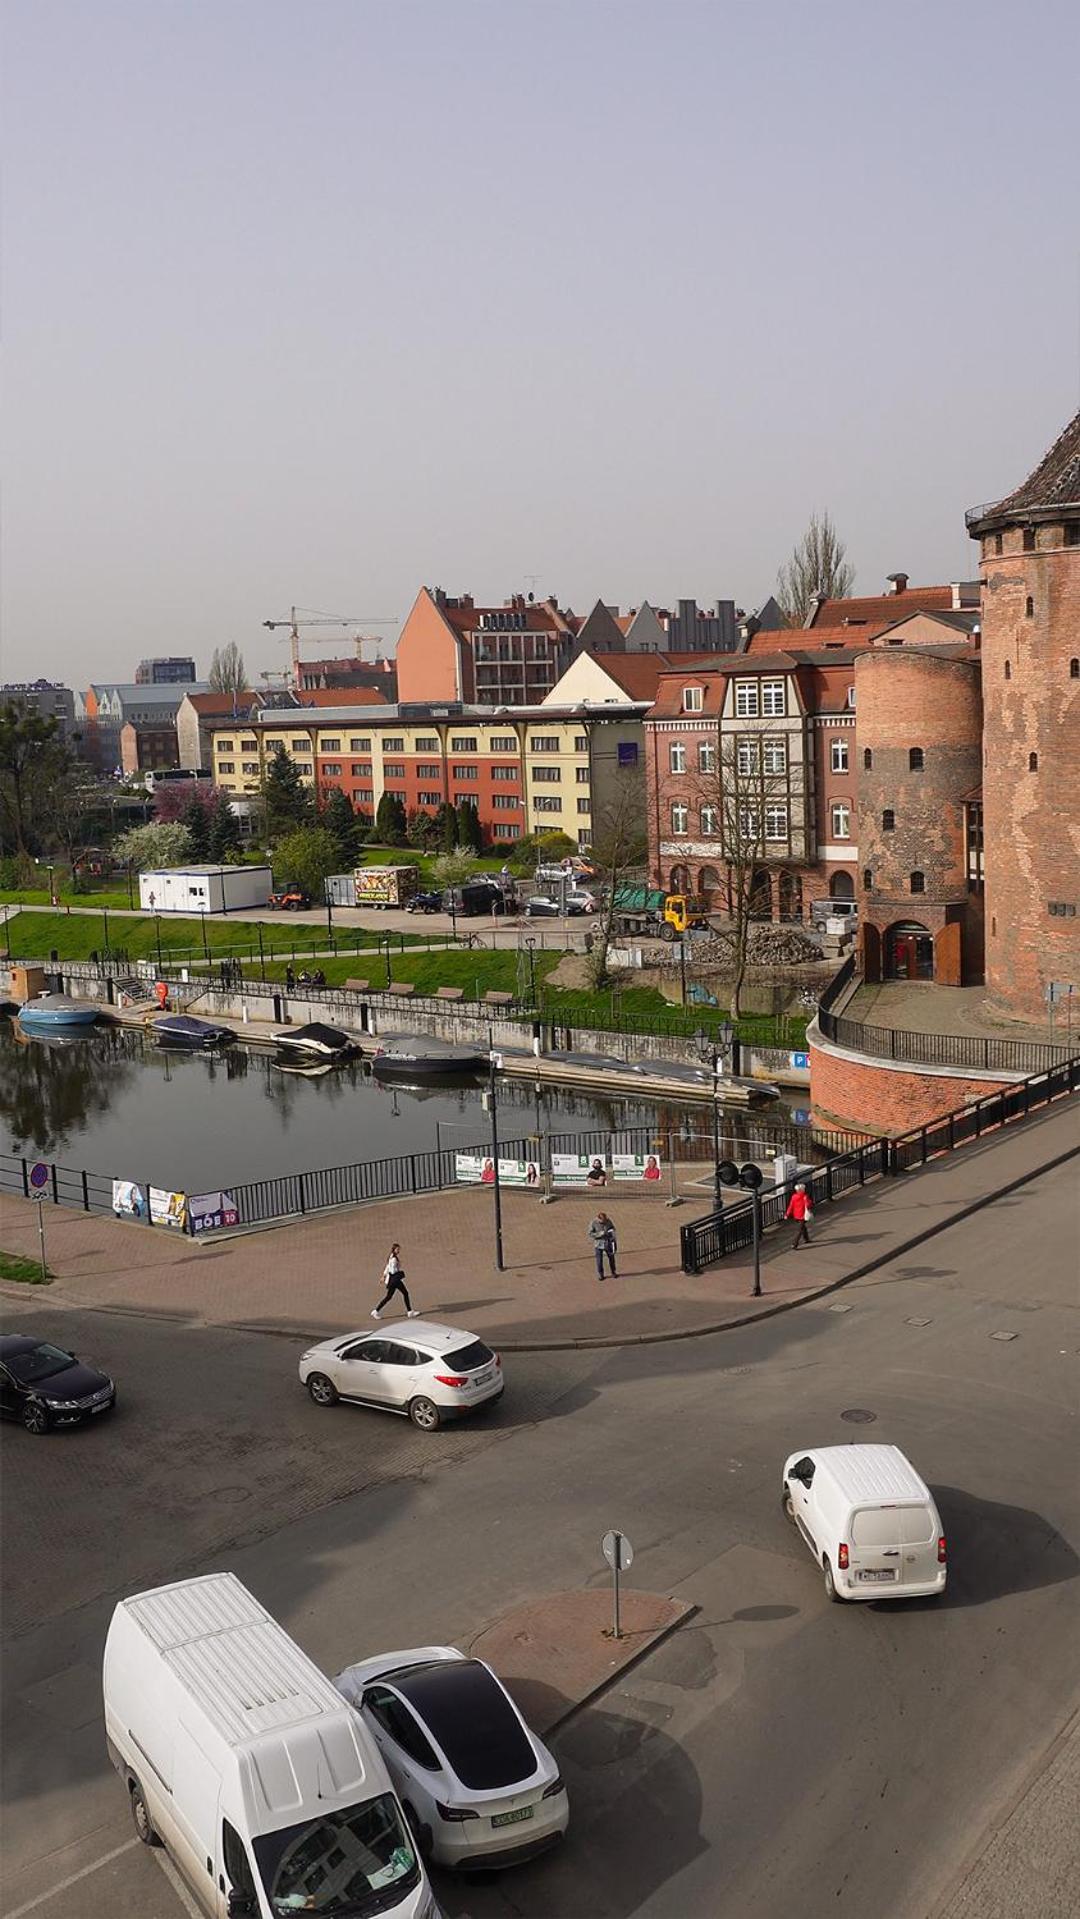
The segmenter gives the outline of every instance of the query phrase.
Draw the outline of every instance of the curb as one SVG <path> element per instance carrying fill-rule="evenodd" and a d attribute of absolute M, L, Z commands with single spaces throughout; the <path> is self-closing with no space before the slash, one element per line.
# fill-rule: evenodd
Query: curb
<path fill-rule="evenodd" d="M 700 1606 L 688 1603 L 683 1614 L 658 1630 L 653 1637 L 619 1668 L 601 1680 L 577 1701 L 568 1706 L 567 1710 L 547 1728 L 545 1737 L 552 1737 L 565 1728 L 574 1717 L 593 1703 L 626 1675 L 633 1671 L 661 1645 L 699 1614 Z"/>
<path fill-rule="evenodd" d="M 1020 1783 L 1001 1805 L 983 1829 L 978 1840 L 930 1910 L 927 1919 L 945 1919 L 992 1845 L 1041 1779 L 1077 1732 L 1080 1707 L 1074 1707 L 1066 1721 Z"/>

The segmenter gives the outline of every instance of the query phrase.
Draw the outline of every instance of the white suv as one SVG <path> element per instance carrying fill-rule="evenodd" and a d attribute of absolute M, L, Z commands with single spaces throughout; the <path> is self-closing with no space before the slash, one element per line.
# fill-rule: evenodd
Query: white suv
<path fill-rule="evenodd" d="M 422 1430 L 435 1431 L 445 1420 L 460 1417 L 502 1396 L 504 1385 L 500 1356 L 470 1332 L 418 1319 L 405 1322 L 400 1335 L 386 1327 L 338 1336 L 306 1350 L 299 1361 L 299 1376 L 316 1405 L 329 1407 L 342 1400 L 406 1415 Z"/>

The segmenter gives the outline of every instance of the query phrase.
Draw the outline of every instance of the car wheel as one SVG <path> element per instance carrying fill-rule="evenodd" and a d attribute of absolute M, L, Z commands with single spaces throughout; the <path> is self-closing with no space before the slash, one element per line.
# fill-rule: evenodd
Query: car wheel
<path fill-rule="evenodd" d="M 148 1847 L 160 1847 L 161 1841 L 153 1826 L 140 1785 L 136 1780 L 131 1787 L 131 1810 L 136 1833 L 139 1840 Z"/>
<path fill-rule="evenodd" d="M 338 1400 L 338 1393 L 331 1380 L 320 1373 L 312 1373 L 307 1380 L 307 1388 L 310 1396 L 315 1404 L 325 1407 L 333 1406 Z"/>
<path fill-rule="evenodd" d="M 23 1406 L 22 1423 L 27 1431 L 36 1436 L 44 1436 L 49 1431 L 49 1421 L 47 1409 L 41 1402 L 30 1400 Z"/>
<path fill-rule="evenodd" d="M 825 1591 L 828 1599 L 833 1602 L 840 1603 L 840 1596 L 836 1588 L 834 1577 L 830 1562 L 827 1556 L 823 1558 L 823 1567 Z"/>
<path fill-rule="evenodd" d="M 785 1488 L 782 1494 L 782 1506 L 785 1517 L 790 1524 L 794 1525 L 795 1521 L 795 1512 L 790 1492 Z"/>
<path fill-rule="evenodd" d="M 441 1423 L 441 1416 L 438 1408 L 429 1398 L 421 1396 L 412 1400 L 409 1404 L 409 1417 L 416 1426 L 425 1431 L 436 1431 Z"/>

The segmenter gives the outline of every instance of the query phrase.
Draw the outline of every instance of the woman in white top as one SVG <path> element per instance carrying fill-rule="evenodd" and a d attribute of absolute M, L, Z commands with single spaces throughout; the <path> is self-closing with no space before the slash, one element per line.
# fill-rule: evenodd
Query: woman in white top
<path fill-rule="evenodd" d="M 412 1308 L 410 1296 L 405 1284 L 405 1274 L 400 1258 L 400 1245 L 396 1241 L 391 1247 L 389 1256 L 382 1275 L 386 1290 L 383 1298 L 371 1313 L 371 1317 L 377 1319 L 396 1293 L 400 1293 L 404 1301 L 408 1317 L 418 1317 L 418 1311 Z"/>

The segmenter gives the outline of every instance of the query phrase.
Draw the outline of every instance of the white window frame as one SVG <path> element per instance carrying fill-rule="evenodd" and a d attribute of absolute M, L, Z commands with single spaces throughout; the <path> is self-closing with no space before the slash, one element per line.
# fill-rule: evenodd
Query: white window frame
<path fill-rule="evenodd" d="M 789 811 L 786 803 L 773 802 L 766 805 L 764 809 L 765 835 L 765 843 L 786 843 L 790 834 Z"/>
<path fill-rule="evenodd" d="M 763 717 L 786 717 L 786 679 L 769 679 L 761 682 L 761 712 Z"/>
<path fill-rule="evenodd" d="M 777 776 L 787 774 L 787 744 L 784 739 L 766 738 L 763 742 L 763 771 L 766 776 Z"/>
<path fill-rule="evenodd" d="M 716 774 L 716 746 L 714 742 L 708 741 L 699 742 L 698 753 L 698 771 L 702 774 Z"/>
<path fill-rule="evenodd" d="M 737 777 L 756 777 L 760 762 L 759 741 L 751 738 L 741 738 L 737 741 L 736 756 Z"/>
<path fill-rule="evenodd" d="M 752 842 L 756 843 L 758 838 L 758 817 L 757 808 L 753 806 L 743 805 L 738 808 L 738 829 L 740 840 L 745 843 Z"/>
<path fill-rule="evenodd" d="M 687 713 L 699 713 L 703 711 L 704 705 L 704 687 L 691 685 L 683 687 L 682 700 L 682 710 Z"/>
<path fill-rule="evenodd" d="M 675 741 L 669 745 L 669 773 L 680 775 L 686 773 L 686 751 L 685 742 Z"/>
<path fill-rule="evenodd" d="M 700 818 L 700 829 L 703 838 L 719 839 L 720 835 L 720 818 L 719 809 L 707 803 L 701 807 Z"/>
<path fill-rule="evenodd" d="M 671 828 L 673 837 L 687 837 L 689 829 L 689 805 L 684 802 L 674 802 L 671 807 Z"/>
<path fill-rule="evenodd" d="M 737 718 L 758 718 L 760 711 L 759 684 L 757 680 L 736 681 L 735 694 L 735 710 Z"/>
<path fill-rule="evenodd" d="M 849 803 L 844 800 L 831 803 L 830 814 L 830 831 L 832 840 L 849 840 L 851 836 L 851 809 Z"/>
<path fill-rule="evenodd" d="M 830 743 L 830 759 L 831 771 L 835 774 L 843 774 L 849 772 L 849 742 L 845 739 L 833 738 Z"/>

